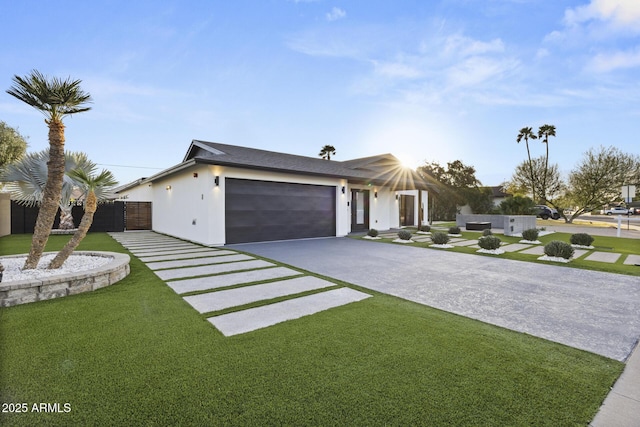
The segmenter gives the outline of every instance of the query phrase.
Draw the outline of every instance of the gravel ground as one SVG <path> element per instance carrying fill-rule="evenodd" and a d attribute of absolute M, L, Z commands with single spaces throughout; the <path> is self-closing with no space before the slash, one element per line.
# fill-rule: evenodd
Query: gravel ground
<path fill-rule="evenodd" d="M 22 268 L 27 257 L 0 258 L 0 262 L 4 267 L 4 271 L 2 281 L 3 285 L 7 282 L 31 279 L 35 279 L 69 273 L 73 273 L 90 270 L 99 267 L 112 261 L 113 257 L 107 257 L 80 255 L 71 255 L 59 269 L 51 270 L 47 270 L 46 267 L 50 261 L 54 258 L 55 254 L 43 255 L 38 265 L 37 269 L 23 271 Z"/>

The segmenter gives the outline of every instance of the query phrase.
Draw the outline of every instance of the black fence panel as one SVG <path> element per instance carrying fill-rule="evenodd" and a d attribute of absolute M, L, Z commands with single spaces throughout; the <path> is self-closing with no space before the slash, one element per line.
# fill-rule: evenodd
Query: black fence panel
<path fill-rule="evenodd" d="M 91 226 L 88 232 L 115 232 L 124 231 L 125 226 L 124 219 L 124 202 L 117 201 L 112 203 L 99 204 Z M 11 234 L 16 234 L 33 233 L 39 209 L 36 207 L 25 207 L 11 200 Z M 72 206 L 72 215 L 75 226 L 78 226 L 84 213 L 82 206 Z M 58 211 L 53 227 L 54 229 L 59 227 L 60 219 L 60 211 Z"/>

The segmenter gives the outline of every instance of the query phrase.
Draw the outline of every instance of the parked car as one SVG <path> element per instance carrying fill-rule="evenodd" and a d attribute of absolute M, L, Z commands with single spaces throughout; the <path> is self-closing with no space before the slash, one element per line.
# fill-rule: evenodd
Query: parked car
<path fill-rule="evenodd" d="M 535 208 L 536 216 L 541 218 L 545 220 L 551 218 L 555 220 L 560 218 L 560 216 L 557 210 L 544 205 L 536 205 Z"/>
<path fill-rule="evenodd" d="M 607 215 L 626 215 L 629 213 L 629 209 L 625 207 L 620 206 L 616 206 L 608 209 L 605 209 L 604 212 Z"/>

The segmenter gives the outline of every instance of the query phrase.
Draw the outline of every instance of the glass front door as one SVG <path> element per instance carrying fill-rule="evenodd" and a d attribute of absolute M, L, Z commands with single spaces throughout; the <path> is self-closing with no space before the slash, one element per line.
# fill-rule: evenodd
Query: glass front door
<path fill-rule="evenodd" d="M 365 231 L 369 229 L 369 191 L 365 190 L 351 189 L 351 231 Z"/>

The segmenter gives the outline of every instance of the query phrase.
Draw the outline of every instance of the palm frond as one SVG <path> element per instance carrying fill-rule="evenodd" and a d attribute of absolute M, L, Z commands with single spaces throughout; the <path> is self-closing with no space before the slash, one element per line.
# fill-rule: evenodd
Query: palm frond
<path fill-rule="evenodd" d="M 13 86 L 6 91 L 9 94 L 37 109 L 50 119 L 55 120 L 61 120 L 64 116 L 86 111 L 91 108 L 83 105 L 91 101 L 91 96 L 80 88 L 81 80 L 72 80 L 68 78 L 65 80 L 55 77 L 49 78 L 37 70 L 33 70 L 30 74 L 23 78 L 17 75 L 13 77 Z"/>

